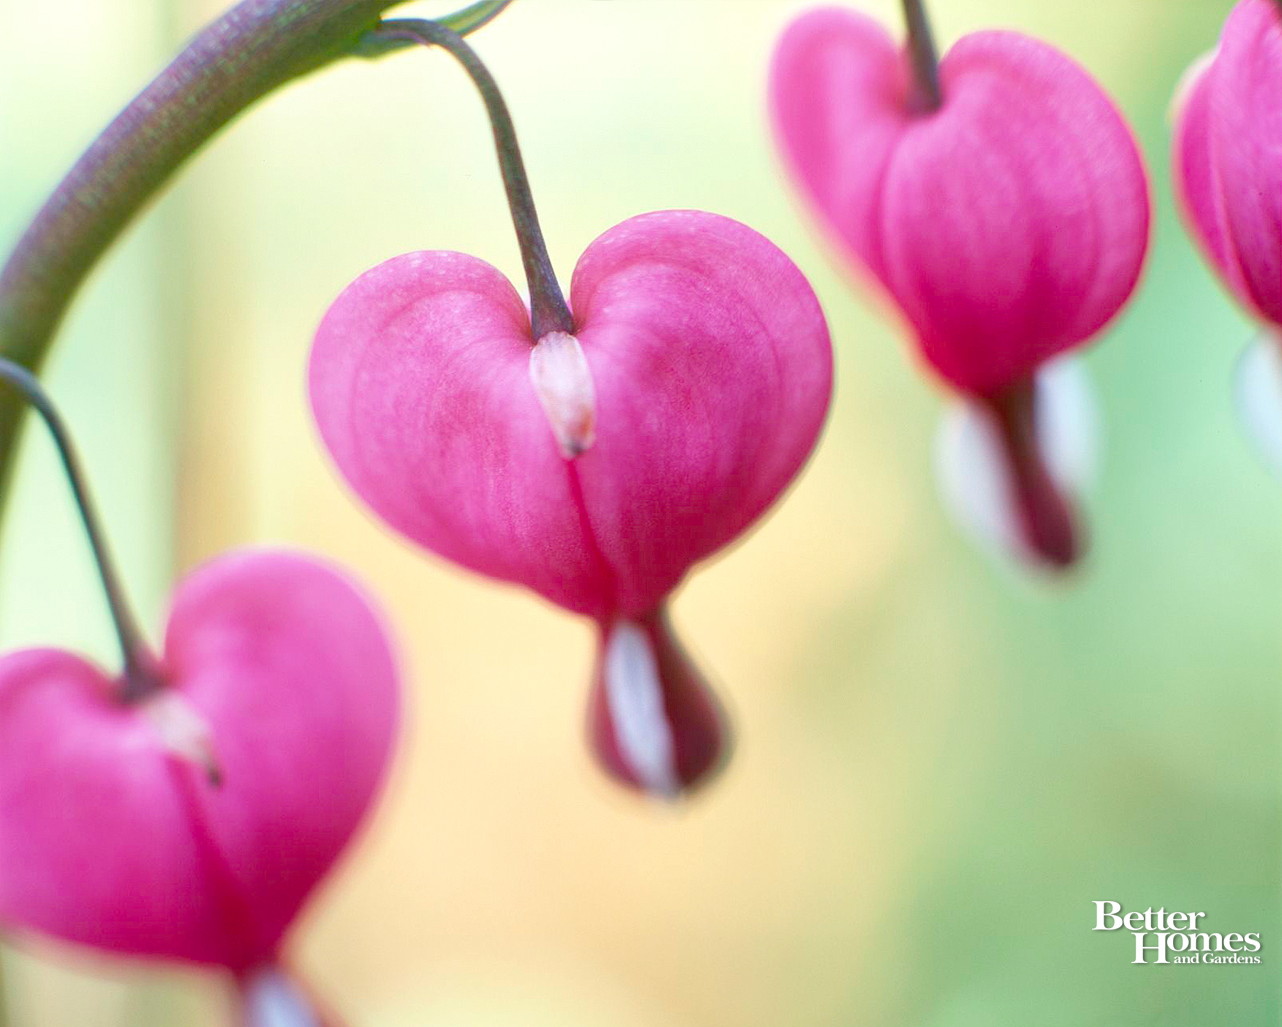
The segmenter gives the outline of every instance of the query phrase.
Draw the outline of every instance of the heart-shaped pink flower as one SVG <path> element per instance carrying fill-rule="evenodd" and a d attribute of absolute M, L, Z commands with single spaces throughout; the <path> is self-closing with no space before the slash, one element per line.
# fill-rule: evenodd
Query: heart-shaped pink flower
<path fill-rule="evenodd" d="M 1030 378 L 1042 362 L 1097 333 L 1133 292 L 1148 245 L 1149 205 L 1145 172 L 1134 139 L 1117 109 L 1083 69 L 1061 52 L 1035 39 L 1010 31 L 981 31 L 959 39 L 938 65 L 941 106 L 928 112 L 919 108 L 905 51 L 874 20 L 851 10 L 827 6 L 802 15 L 785 31 L 774 56 L 769 86 L 771 118 L 788 167 L 837 244 L 882 284 L 916 330 L 923 354 L 939 374 L 961 391 L 987 396 Z"/>
<path fill-rule="evenodd" d="M 1172 169 L 1176 193 L 1191 229 L 1232 292 L 1246 306 L 1273 325 L 1282 326 L 1282 142 L 1282 12 L 1269 0 L 1240 0 L 1225 24 L 1218 50 L 1191 68 L 1176 100 Z"/>
<path fill-rule="evenodd" d="M 503 274 L 478 259 L 457 253 L 427 252 L 399 256 L 362 275 L 335 301 L 318 330 L 311 358 L 309 386 L 318 427 L 341 472 L 360 496 L 395 529 L 438 554 L 491 577 L 524 585 L 562 606 L 597 619 L 606 638 L 622 637 L 622 658 L 604 663 L 634 677 L 607 689 L 634 742 L 629 772 L 603 754 L 605 765 L 630 783 L 665 792 L 691 784 L 715 764 L 721 732 L 707 702 L 676 702 L 698 679 L 666 680 L 661 607 L 692 565 L 728 544 L 758 519 L 799 470 L 816 442 L 831 392 L 831 348 L 821 308 L 804 277 L 781 251 L 750 228 L 724 217 L 698 211 L 667 211 L 632 218 L 603 234 L 583 253 L 572 280 L 573 330 L 534 338 L 525 304 Z M 700 710 L 693 732 L 669 720 L 676 710 Z M 646 638 L 657 647 L 647 655 L 628 641 Z M 697 735 L 698 759 L 680 741 Z"/>
<path fill-rule="evenodd" d="M 990 423 L 1004 494 L 999 504 L 1011 512 L 1016 551 L 1055 568 L 1072 564 L 1083 549 L 1075 514 L 1049 466 L 1051 451 L 1037 377 L 1044 363 L 1096 334 L 1132 294 L 1146 253 L 1150 215 L 1146 175 L 1132 135 L 1116 108 L 1082 68 L 1054 48 L 1016 32 L 987 31 L 965 36 L 937 64 L 921 2 L 908 3 L 909 45 L 905 50 L 875 21 L 854 11 L 828 6 L 804 14 L 789 26 L 778 44 L 770 73 L 769 104 L 775 134 L 789 170 L 839 250 L 880 283 L 912 326 L 922 357 Z"/>
<path fill-rule="evenodd" d="M 362 822 L 381 783 L 396 728 L 399 703 L 396 670 L 383 629 L 367 601 L 338 573 L 310 559 L 277 551 L 226 555 L 187 578 L 174 596 L 159 670 L 164 686 L 133 703 L 121 701 L 122 684 L 71 652 L 49 649 L 21 651 L 0 659 L 0 922 L 8 929 L 34 932 L 112 952 L 224 966 L 245 979 L 275 963 L 286 931 Z"/>

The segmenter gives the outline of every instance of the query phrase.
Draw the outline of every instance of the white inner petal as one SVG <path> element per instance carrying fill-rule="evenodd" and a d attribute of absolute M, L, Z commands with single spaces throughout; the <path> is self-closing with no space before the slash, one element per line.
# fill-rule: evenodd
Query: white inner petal
<path fill-rule="evenodd" d="M 984 548 L 1007 557 L 1024 558 L 1027 550 L 1010 497 L 1010 475 L 1000 438 L 990 416 L 969 400 L 955 399 L 945 409 L 936 438 L 935 457 L 937 480 L 947 510 L 960 529 Z M 1099 451 L 1099 419 L 1094 394 L 1080 359 L 1063 356 L 1047 364 L 1037 375 L 1036 431 L 1042 455 L 1052 479 L 1069 495 L 1080 494 L 1094 479 Z"/>
<path fill-rule="evenodd" d="M 593 379 L 581 346 L 576 337 L 563 332 L 552 332 L 540 339 L 531 351 L 529 374 L 536 394 L 550 424 L 562 455 L 572 460 L 590 448 L 595 438 L 595 393 Z"/>
<path fill-rule="evenodd" d="M 169 688 L 164 688 L 146 699 L 140 707 L 151 723 L 163 746 L 176 757 L 196 765 L 215 783 L 221 783 L 222 774 L 214 744 L 212 732 L 204 717 L 192 706 L 182 694 Z"/>
<path fill-rule="evenodd" d="M 607 705 L 616 740 L 622 755 L 642 785 L 650 792 L 669 797 L 679 794 L 679 781 L 675 761 L 674 742 L 666 714 L 657 663 L 647 634 L 640 626 L 628 621 L 619 621 L 611 630 L 604 658 L 604 682 Z"/>
<path fill-rule="evenodd" d="M 1239 415 L 1245 431 L 1262 459 L 1275 474 L 1282 476 L 1282 339 L 1275 331 L 1265 331 L 1260 334 L 1243 353 L 1237 365 L 1235 388 Z"/>
<path fill-rule="evenodd" d="M 322 1027 L 304 995 L 284 974 L 274 969 L 266 969 L 255 975 L 246 985 L 244 993 L 246 1027 Z"/>

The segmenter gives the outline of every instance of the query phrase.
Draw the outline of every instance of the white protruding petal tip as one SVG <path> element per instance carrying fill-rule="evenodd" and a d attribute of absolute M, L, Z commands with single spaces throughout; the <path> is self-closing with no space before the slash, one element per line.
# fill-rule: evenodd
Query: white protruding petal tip
<path fill-rule="evenodd" d="M 989 415 L 972 402 L 960 399 L 951 403 L 944 413 L 936 438 L 935 459 L 938 485 L 948 513 L 963 532 L 987 550 L 1025 562 L 1029 557 L 1011 501 L 1011 484 L 1000 439 Z M 1046 467 L 1057 485 L 1069 495 L 1081 493 L 1094 478 L 1098 451 L 1098 416 L 1093 392 L 1080 360 L 1066 356 L 1048 363 L 1037 375 L 1036 429 Z"/>
<path fill-rule="evenodd" d="M 530 354 L 530 379 L 540 403 L 547 417 L 562 455 L 567 459 L 573 459 L 590 449 L 595 439 L 595 392 L 591 372 L 578 339 L 566 332 L 550 332 L 537 342 Z"/>
<path fill-rule="evenodd" d="M 606 702 L 619 750 L 644 788 L 652 795 L 675 800 L 681 791 L 675 756 L 675 746 L 667 716 L 658 666 L 648 635 L 641 627 L 630 621 L 619 621 L 611 630 L 604 657 L 604 683 Z"/>
<path fill-rule="evenodd" d="M 1276 475 L 1282 478 L 1282 335 L 1275 331 L 1265 331 L 1243 352 L 1236 369 L 1236 394 L 1239 416 L 1244 429 L 1261 458 Z"/>
<path fill-rule="evenodd" d="M 205 720 L 181 694 L 170 689 L 164 689 L 143 701 L 142 710 L 151 722 L 163 745 L 172 755 L 200 768 L 214 787 L 222 786 L 223 774 L 215 750 L 211 729 Z"/>
<path fill-rule="evenodd" d="M 258 972 L 244 984 L 243 995 L 246 1027 L 322 1027 L 320 1022 L 304 995 L 283 973 L 273 967 Z"/>

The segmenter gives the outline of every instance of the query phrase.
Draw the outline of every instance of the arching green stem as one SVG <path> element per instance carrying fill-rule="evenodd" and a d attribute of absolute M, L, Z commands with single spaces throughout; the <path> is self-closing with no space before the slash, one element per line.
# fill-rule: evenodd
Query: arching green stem
<path fill-rule="evenodd" d="M 161 686 L 157 664 L 145 642 L 127 602 L 94 505 L 82 467 L 68 431 L 54 403 L 31 372 L 15 362 L 0 357 L 0 378 L 11 385 L 24 400 L 39 413 L 47 425 L 59 453 L 96 562 L 123 655 L 125 688 L 121 699 L 133 702 Z"/>
<path fill-rule="evenodd" d="M 573 318 L 555 275 L 538 219 L 530 186 L 511 117 L 495 80 L 473 49 L 455 32 L 440 23 L 419 19 L 396 19 L 382 22 L 369 36 L 370 46 L 405 40 L 443 48 L 459 61 L 473 81 L 483 101 L 490 119 L 502 177 L 529 287 L 533 336 L 537 340 L 552 332 L 574 333 Z"/>
<path fill-rule="evenodd" d="M 359 43 L 387 9 L 404 0 L 244 0 L 198 34 L 189 45 L 104 131 L 77 162 L 42 207 L 0 271 L 0 354 L 36 371 L 68 306 L 89 271 L 131 220 L 197 150 L 240 112 L 286 83 L 351 54 L 368 54 Z M 10 474 L 22 406 L 6 398 L 0 402 L 0 498 Z M 481 0 L 443 21 L 459 32 L 472 31 L 498 14 L 510 0 Z"/>

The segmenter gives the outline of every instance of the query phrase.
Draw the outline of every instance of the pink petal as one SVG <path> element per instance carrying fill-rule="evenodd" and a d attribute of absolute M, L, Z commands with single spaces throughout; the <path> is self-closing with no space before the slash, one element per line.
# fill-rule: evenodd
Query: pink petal
<path fill-rule="evenodd" d="M 831 386 L 831 351 L 821 310 L 805 279 L 781 251 L 747 227 L 714 214 L 677 211 L 634 217 L 591 244 L 576 269 L 572 291 L 575 331 L 593 380 L 595 442 L 572 462 L 563 459 L 528 370 L 532 340 L 527 318 L 511 285 L 487 264 L 456 254 L 426 253 L 396 258 L 361 277 L 340 296 L 320 326 L 310 366 L 313 407 L 322 434 L 347 480 L 391 525 L 438 554 L 496 578 L 520 582 L 565 607 L 600 618 L 651 611 L 694 563 L 729 542 L 752 523 L 795 475 L 813 446 L 826 410 Z"/>
<path fill-rule="evenodd" d="M 33 930 L 67 940 L 118 952 L 226 964 L 238 959 L 237 944 L 223 923 L 222 903 L 208 884 L 208 867 L 190 823 L 186 797 L 196 788 L 195 773 L 174 767 L 148 721 L 135 711 L 117 706 L 111 696 L 118 685 L 71 653 L 32 649 L 0 659 L 0 920 L 8 930 Z"/>
<path fill-rule="evenodd" d="M 1213 73 L 1217 52 L 1203 56 L 1185 72 L 1172 106 L 1173 124 L 1172 176 L 1174 189 L 1182 213 L 1210 259 L 1242 301 L 1249 303 L 1227 233 L 1217 171 L 1212 158 L 1209 112 Z"/>
<path fill-rule="evenodd" d="M 751 229 L 730 219 L 695 211 L 670 211 L 639 216 L 611 229 L 587 247 L 573 275 L 572 304 L 596 387 L 598 416 L 595 445 L 575 462 L 592 537 L 613 582 L 615 613 L 641 616 L 659 605 L 691 565 L 729 543 L 757 519 L 796 474 L 814 446 L 828 407 L 831 389 L 831 348 L 821 308 L 804 277 L 779 249 Z"/>
<path fill-rule="evenodd" d="M 1218 200 L 1223 213 L 1223 228 L 1235 258 L 1229 278 L 1236 292 L 1246 295 L 1253 306 L 1273 323 L 1282 323 L 1282 103 L 1282 16 L 1270 0 L 1241 0 L 1227 21 L 1205 99 L 1210 149 Z"/>
<path fill-rule="evenodd" d="M 776 132 L 795 171 L 827 223 L 893 295 L 917 330 L 925 356 L 940 374 L 961 390 L 988 395 L 1031 374 L 1038 364 L 1096 333 L 1117 311 L 1134 289 L 1147 245 L 1149 214 L 1146 178 L 1135 143 L 1119 112 L 1079 65 L 1049 46 L 1013 32 L 980 32 L 964 38 L 945 56 L 940 69 L 944 103 L 939 111 L 921 116 L 911 112 L 903 82 L 906 61 L 898 55 L 899 76 L 890 69 L 893 51 L 864 18 L 824 11 L 804 16 L 785 36 L 774 61 L 772 92 Z"/>
<path fill-rule="evenodd" d="M 362 275 L 336 299 L 318 330 L 309 365 L 313 411 L 323 439 L 352 487 L 394 528 L 438 554 L 489 576 L 524 584 L 564 606 L 585 613 L 599 613 L 609 586 L 586 537 L 572 474 L 566 468 L 530 380 L 530 324 L 523 303 L 507 279 L 492 266 L 464 254 L 426 251 L 397 257 Z"/>
<path fill-rule="evenodd" d="M 884 178 L 894 149 L 907 123 L 910 84 L 908 68 L 900 49 L 879 23 L 855 10 L 839 7 L 823 7 L 806 12 L 790 24 L 778 42 L 770 70 L 769 101 L 773 130 L 787 166 L 825 226 L 876 278 L 885 278 L 880 207 Z"/>

